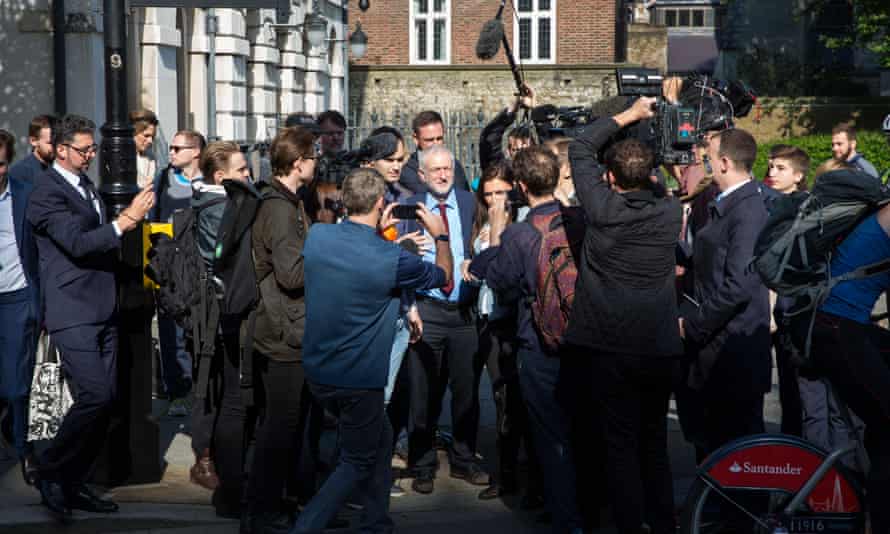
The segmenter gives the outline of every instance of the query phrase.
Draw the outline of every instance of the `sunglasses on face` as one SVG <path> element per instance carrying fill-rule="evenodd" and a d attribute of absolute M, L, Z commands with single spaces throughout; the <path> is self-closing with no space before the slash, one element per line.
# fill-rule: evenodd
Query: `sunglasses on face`
<path fill-rule="evenodd" d="M 181 145 L 183 146 L 175 145 L 170 145 L 170 151 L 174 153 L 177 153 L 183 150 L 196 148 L 193 146 L 189 146 Z"/>

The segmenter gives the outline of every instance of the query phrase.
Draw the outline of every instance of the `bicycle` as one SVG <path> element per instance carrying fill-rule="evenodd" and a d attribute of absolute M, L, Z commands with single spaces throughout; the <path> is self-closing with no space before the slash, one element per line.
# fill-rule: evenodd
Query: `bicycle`
<path fill-rule="evenodd" d="M 683 509 L 680 532 L 684 534 L 738 533 L 775 534 L 785 533 L 806 534 L 861 533 L 865 531 L 865 503 L 862 477 L 838 461 L 851 452 L 857 452 L 857 464 L 864 465 L 858 438 L 850 441 L 847 445 L 829 452 L 796 437 L 782 434 L 759 434 L 738 439 L 725 445 L 706 458 L 700 467 Z M 849 410 L 840 398 L 835 396 L 842 416 L 850 429 L 854 428 Z"/>

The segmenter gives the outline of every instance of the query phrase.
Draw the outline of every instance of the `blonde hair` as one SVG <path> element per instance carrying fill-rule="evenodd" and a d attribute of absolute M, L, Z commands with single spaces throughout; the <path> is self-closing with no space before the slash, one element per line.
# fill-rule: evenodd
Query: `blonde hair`
<path fill-rule="evenodd" d="M 240 152 L 240 147 L 235 143 L 231 141 L 217 141 L 209 144 L 201 155 L 199 166 L 203 176 L 208 182 L 213 181 L 215 172 L 228 170 L 231 158 L 234 153 Z"/>

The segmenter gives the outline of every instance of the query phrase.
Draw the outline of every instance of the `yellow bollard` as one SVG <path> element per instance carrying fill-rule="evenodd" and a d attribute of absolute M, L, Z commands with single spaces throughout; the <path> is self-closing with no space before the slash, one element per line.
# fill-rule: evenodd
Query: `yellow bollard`
<path fill-rule="evenodd" d="M 143 223 L 143 274 L 144 288 L 152 290 L 156 290 L 159 286 L 150 279 L 144 273 L 145 267 L 148 263 L 147 253 L 151 246 L 150 236 L 155 233 L 163 233 L 173 238 L 173 227 L 172 223 Z"/>

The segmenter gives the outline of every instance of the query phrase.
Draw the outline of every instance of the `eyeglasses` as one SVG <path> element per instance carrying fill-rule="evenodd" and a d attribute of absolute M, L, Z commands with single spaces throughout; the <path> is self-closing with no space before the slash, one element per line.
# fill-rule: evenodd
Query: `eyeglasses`
<path fill-rule="evenodd" d="M 170 145 L 169 150 L 174 153 L 177 153 L 183 150 L 189 149 L 193 149 L 196 147 L 192 146 L 186 146 Z"/>
<path fill-rule="evenodd" d="M 84 148 L 77 147 L 70 144 L 64 143 L 63 145 L 68 147 L 72 149 L 78 153 L 81 157 L 86 158 L 91 154 L 95 154 L 98 149 L 98 145 L 94 144 Z"/>
<path fill-rule="evenodd" d="M 485 198 L 489 198 L 497 196 L 497 197 L 501 197 L 506 196 L 510 193 L 511 190 L 495 190 L 497 191 L 486 192 L 482 193 Z"/>

